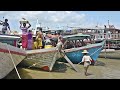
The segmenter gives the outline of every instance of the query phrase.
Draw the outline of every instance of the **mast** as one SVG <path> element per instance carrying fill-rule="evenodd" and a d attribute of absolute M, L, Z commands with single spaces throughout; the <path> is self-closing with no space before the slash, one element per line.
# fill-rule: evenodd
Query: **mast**
<path fill-rule="evenodd" d="M 37 28 L 40 27 L 39 21 L 37 17 L 36 27 L 34 31 L 34 35 L 36 35 Z"/>

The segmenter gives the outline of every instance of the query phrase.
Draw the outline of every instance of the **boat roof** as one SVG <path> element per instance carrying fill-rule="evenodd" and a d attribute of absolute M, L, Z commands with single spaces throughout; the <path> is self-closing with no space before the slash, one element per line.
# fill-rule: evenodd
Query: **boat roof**
<path fill-rule="evenodd" d="M 91 36 L 87 34 L 77 33 L 79 34 L 71 35 L 63 36 L 63 39 L 75 40 L 88 38 Z"/>

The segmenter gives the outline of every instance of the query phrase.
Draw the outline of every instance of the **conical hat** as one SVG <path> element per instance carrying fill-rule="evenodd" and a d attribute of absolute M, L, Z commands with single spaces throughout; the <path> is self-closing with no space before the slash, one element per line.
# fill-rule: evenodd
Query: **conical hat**
<path fill-rule="evenodd" d="M 83 53 L 90 53 L 86 50 L 83 50 L 82 54 Z"/>

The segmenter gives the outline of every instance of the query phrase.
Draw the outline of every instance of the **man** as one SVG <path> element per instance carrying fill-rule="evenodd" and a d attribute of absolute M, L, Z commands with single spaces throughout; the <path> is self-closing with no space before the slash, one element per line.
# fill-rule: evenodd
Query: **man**
<path fill-rule="evenodd" d="M 11 33 L 10 27 L 8 22 L 8 18 L 7 20 L 6 18 L 4 23 L 2 20 L 0 24 L 3 25 L 2 30 L 2 34 L 6 34 L 6 30 L 7 32 L 8 28 Z"/>

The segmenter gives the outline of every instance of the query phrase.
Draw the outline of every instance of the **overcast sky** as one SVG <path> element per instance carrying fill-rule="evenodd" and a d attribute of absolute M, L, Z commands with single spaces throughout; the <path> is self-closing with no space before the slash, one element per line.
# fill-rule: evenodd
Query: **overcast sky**
<path fill-rule="evenodd" d="M 55 28 L 53 29 L 60 27 L 62 28 L 64 26 L 70 26 L 87 27 L 92 27 L 94 28 L 97 24 L 97 22 L 99 26 L 105 26 L 103 25 L 108 24 L 108 19 L 110 22 L 110 24 L 114 24 L 116 28 L 120 28 L 120 11 L 0 11 L 0 20 L 3 20 L 3 17 L 8 19 L 9 21 L 9 25 L 10 23 L 11 30 L 16 30 L 20 31 L 19 26 L 19 20 L 24 17 L 25 18 L 30 22 L 32 26 L 31 28 L 35 28 L 37 18 L 38 18 L 40 23 L 41 23 L 42 26 L 47 26 L 52 29 Z"/>

